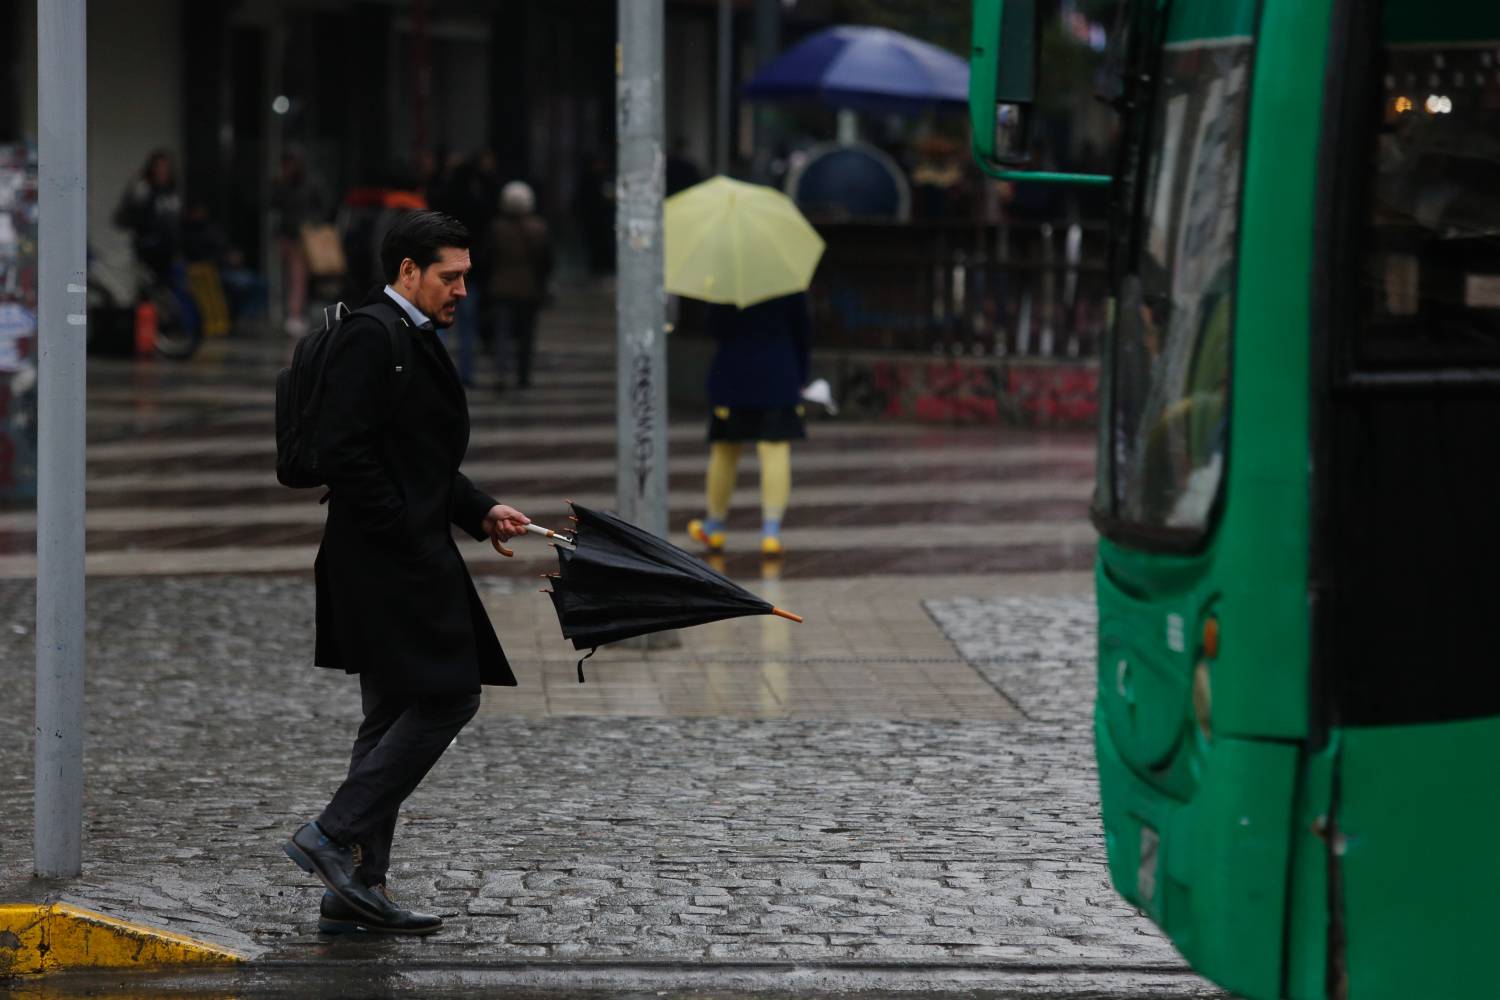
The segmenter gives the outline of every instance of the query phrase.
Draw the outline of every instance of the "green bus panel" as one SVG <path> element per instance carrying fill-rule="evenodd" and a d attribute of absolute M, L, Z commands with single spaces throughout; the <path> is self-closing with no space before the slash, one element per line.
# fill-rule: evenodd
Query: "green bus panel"
<path fill-rule="evenodd" d="M 1269 998 L 1280 996 L 1290 827 L 1297 780 L 1298 749 L 1291 744 L 1229 739 L 1217 741 L 1205 758 L 1202 790 L 1190 803 L 1173 802 L 1139 779 L 1115 750 L 1113 739 L 1101 713 L 1095 717 L 1102 808 L 1112 880 L 1123 896 L 1148 913 L 1200 973 L 1246 997 Z"/>
<path fill-rule="evenodd" d="M 1244 190 L 1234 343 L 1227 500 L 1215 545 L 1215 572 L 1220 588 L 1222 651 L 1214 670 L 1214 731 L 1230 735 L 1298 739 L 1307 733 L 1309 629 L 1307 592 L 1309 463 L 1309 343 L 1312 217 L 1317 179 L 1321 102 L 1308 96 L 1322 93 L 1331 0 L 1265 0 L 1255 53 Z"/>
<path fill-rule="evenodd" d="M 1331 811 L 1333 776 L 1339 744 L 1336 735 L 1319 753 L 1302 752 L 1294 822 L 1292 823 L 1286 967 L 1286 996 L 1295 1000 L 1326 1000 L 1329 917 L 1329 901 L 1327 824 Z"/>
<path fill-rule="evenodd" d="M 1174 3 L 1166 34 L 1166 44 L 1232 38 L 1247 38 L 1254 33 L 1256 3 L 1251 0 L 1230 0 L 1230 2 L 1197 3 Z"/>
<path fill-rule="evenodd" d="M 1496 834 L 1500 827 L 1500 797 L 1495 790 L 1495 750 L 1500 744 L 1500 717 L 1456 723 L 1406 727 L 1347 729 L 1341 735 L 1338 817 L 1342 841 L 1339 862 L 1344 893 L 1342 915 L 1346 930 L 1349 1000 L 1384 1000 L 1492 998 L 1500 994 L 1494 970 L 1500 924 L 1500 857 Z"/>

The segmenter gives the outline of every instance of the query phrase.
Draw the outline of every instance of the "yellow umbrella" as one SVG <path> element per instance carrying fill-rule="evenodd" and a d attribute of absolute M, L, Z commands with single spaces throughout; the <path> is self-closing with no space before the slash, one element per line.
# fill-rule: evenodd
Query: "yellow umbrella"
<path fill-rule="evenodd" d="M 715 303 L 730 303 L 742 308 L 754 303 L 808 289 L 825 244 L 789 198 L 774 189 L 717 176 L 674 195 L 664 202 L 665 258 L 665 285 L 667 292 Z"/>

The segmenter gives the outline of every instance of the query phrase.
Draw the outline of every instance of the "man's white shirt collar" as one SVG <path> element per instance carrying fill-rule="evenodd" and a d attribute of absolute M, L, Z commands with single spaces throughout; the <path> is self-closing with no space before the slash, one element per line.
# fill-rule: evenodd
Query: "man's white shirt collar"
<path fill-rule="evenodd" d="M 435 329 L 433 321 L 419 310 L 389 284 L 384 287 L 384 292 L 399 305 L 410 319 L 413 325 L 420 329 Z"/>

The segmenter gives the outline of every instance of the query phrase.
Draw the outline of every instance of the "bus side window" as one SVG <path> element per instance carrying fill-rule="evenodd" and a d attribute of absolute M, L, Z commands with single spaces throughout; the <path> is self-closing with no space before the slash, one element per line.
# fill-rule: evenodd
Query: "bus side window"
<path fill-rule="evenodd" d="M 1449 47 L 1388 45 L 1382 50 L 1381 101 L 1372 151 L 1376 170 L 1367 195 L 1364 273 L 1366 323 L 1350 358 L 1354 368 L 1366 372 L 1500 366 L 1500 202 L 1495 179 L 1500 170 L 1500 64 L 1495 43 Z"/>

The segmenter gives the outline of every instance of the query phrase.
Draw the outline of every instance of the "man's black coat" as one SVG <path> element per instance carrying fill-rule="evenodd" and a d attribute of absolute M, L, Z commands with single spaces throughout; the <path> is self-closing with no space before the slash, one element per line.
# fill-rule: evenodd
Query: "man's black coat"
<path fill-rule="evenodd" d="M 364 304 L 386 304 L 401 321 L 400 333 L 412 337 L 411 370 L 397 395 L 394 354 L 386 328 L 371 317 L 353 315 L 338 331 L 327 362 L 324 393 L 316 433 L 317 455 L 331 492 L 325 532 L 315 565 L 317 600 L 316 665 L 354 672 L 372 671 L 393 688 L 424 694 L 476 693 L 480 684 L 512 685 L 516 682 L 452 536 L 453 523 L 478 540 L 488 540 L 482 521 L 495 502 L 458 471 L 467 447 L 470 428 L 464 391 L 452 364 L 434 332 L 412 328 L 401 308 L 379 289 Z"/>

